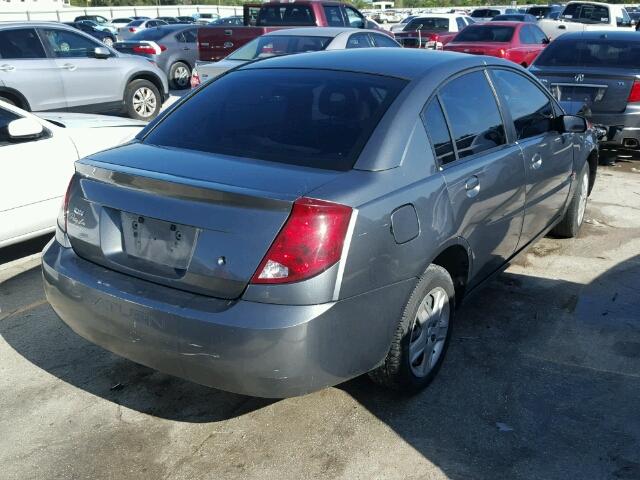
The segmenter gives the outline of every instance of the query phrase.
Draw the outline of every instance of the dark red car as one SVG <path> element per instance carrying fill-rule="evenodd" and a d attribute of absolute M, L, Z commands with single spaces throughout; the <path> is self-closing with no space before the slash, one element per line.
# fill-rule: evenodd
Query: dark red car
<path fill-rule="evenodd" d="M 510 60 L 527 68 L 549 43 L 549 39 L 537 25 L 523 22 L 496 22 L 483 23 L 469 26 L 462 31 L 450 42 L 444 46 L 444 50 L 461 52 L 478 55 L 488 55 Z"/>

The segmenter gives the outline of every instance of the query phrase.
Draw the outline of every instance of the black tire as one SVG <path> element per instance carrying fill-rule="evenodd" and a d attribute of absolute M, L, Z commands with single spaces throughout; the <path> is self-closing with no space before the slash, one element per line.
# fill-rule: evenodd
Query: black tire
<path fill-rule="evenodd" d="M 581 213 L 581 199 L 584 199 L 584 207 L 586 210 L 586 203 L 589 192 L 589 178 L 590 174 L 589 165 L 586 161 L 584 166 L 576 178 L 577 185 L 566 212 L 561 221 L 552 229 L 551 234 L 558 237 L 565 238 L 572 238 L 577 236 L 584 219 L 584 209 Z"/>
<path fill-rule="evenodd" d="M 180 62 L 175 62 L 171 67 L 169 73 L 169 81 L 172 89 L 185 89 L 190 87 L 190 83 L 191 69 L 186 63 Z M 180 72 L 184 72 L 185 70 L 187 74 L 186 76 L 180 75 Z"/>
<path fill-rule="evenodd" d="M 439 370 L 445 357 L 450 341 L 455 309 L 455 291 L 451 277 L 445 268 L 432 264 L 427 269 L 414 289 L 405 307 L 401 318 L 393 337 L 392 343 L 383 364 L 369 373 L 370 378 L 379 385 L 409 394 L 417 393 L 429 385 Z M 448 309 L 448 325 L 439 356 L 425 375 L 421 376 L 416 375 L 409 356 L 409 347 L 415 331 L 416 317 L 422 301 L 432 292 L 440 289 L 444 291 Z"/>
<path fill-rule="evenodd" d="M 113 45 L 115 42 L 116 41 L 114 37 L 110 36 L 105 36 L 102 41 L 105 45 L 109 47 L 113 47 Z"/>
<path fill-rule="evenodd" d="M 0 101 L 2 101 L 14 106 L 18 106 L 15 101 L 11 99 L 4 96 L 0 96 Z"/>
<path fill-rule="evenodd" d="M 159 114 L 162 104 L 161 96 L 156 86 L 150 81 L 143 79 L 137 79 L 129 83 L 126 88 L 124 101 L 125 105 L 125 113 L 131 118 L 139 120 L 148 121 L 152 120 Z M 153 105 L 148 105 L 149 108 L 141 108 L 135 103 L 140 99 L 140 95 L 144 96 L 147 92 L 154 97 Z"/>

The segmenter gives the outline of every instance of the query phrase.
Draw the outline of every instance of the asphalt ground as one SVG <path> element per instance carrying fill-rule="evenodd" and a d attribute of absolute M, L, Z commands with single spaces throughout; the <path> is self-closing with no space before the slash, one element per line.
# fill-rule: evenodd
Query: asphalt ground
<path fill-rule="evenodd" d="M 75 335 L 56 316 L 44 299 L 38 254 L 48 237 L 0 250 L 0 478 L 5 479 L 396 479 L 640 479 L 640 162 L 623 161 L 615 167 L 601 167 L 580 237 L 571 240 L 543 239 L 461 308 L 457 316 L 452 343 L 439 376 L 425 392 L 410 398 L 379 389 L 364 377 L 302 397 L 276 401 L 250 398 L 211 389 L 153 371 L 105 351 Z"/>

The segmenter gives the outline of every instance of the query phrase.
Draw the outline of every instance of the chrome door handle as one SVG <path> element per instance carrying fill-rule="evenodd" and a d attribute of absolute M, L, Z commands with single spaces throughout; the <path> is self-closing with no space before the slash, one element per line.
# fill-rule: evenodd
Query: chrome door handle
<path fill-rule="evenodd" d="M 465 185 L 466 194 L 470 199 L 478 195 L 480 190 L 480 183 L 478 177 L 475 175 L 466 180 Z"/>
<path fill-rule="evenodd" d="M 543 161 L 541 155 L 537 153 L 535 154 L 534 154 L 531 160 L 531 168 L 535 170 L 539 169 L 542 165 Z"/>
<path fill-rule="evenodd" d="M 73 64 L 68 63 L 66 64 L 65 64 L 60 67 L 61 69 L 65 69 L 71 71 L 77 70 L 76 69 L 77 67 Z"/>
<path fill-rule="evenodd" d="M 3 71 L 10 72 L 15 70 L 15 67 L 12 65 L 6 64 L 4 64 L 0 66 L 0 71 Z"/>

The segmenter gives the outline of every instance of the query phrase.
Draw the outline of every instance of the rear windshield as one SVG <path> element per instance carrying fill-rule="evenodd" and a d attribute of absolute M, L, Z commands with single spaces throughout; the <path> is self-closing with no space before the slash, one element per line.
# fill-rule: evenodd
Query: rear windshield
<path fill-rule="evenodd" d="M 433 17 L 431 18 L 417 18 L 412 20 L 404 29 L 408 31 L 415 30 L 420 30 L 449 31 L 449 18 L 437 18 Z"/>
<path fill-rule="evenodd" d="M 588 24 L 609 23 L 609 8 L 605 6 L 589 4 L 583 4 L 577 3 L 568 5 L 567 5 L 562 13 L 562 18 L 576 22 Z"/>
<path fill-rule="evenodd" d="M 524 21 L 526 17 L 522 14 L 505 14 L 503 15 L 499 15 L 495 17 L 493 17 L 492 21 Z"/>
<path fill-rule="evenodd" d="M 207 85 L 159 123 L 143 140 L 147 144 L 265 160 L 296 165 L 335 170 L 348 170 L 352 168 L 360 152 L 382 116 L 407 82 L 401 79 L 358 73 L 323 70 L 269 69 L 251 69 L 232 72 Z"/>
<path fill-rule="evenodd" d="M 142 25 L 143 24 L 145 20 L 134 20 L 127 25 L 129 26 L 133 26 L 133 27 Z"/>
<path fill-rule="evenodd" d="M 514 31 L 514 27 L 504 26 L 496 26 L 482 25 L 480 26 L 469 26 L 459 33 L 455 39 L 456 42 L 510 42 L 513 36 Z"/>
<path fill-rule="evenodd" d="M 301 36 L 277 36 L 266 36 L 255 39 L 228 56 L 227 60 L 247 61 L 274 56 L 324 50 L 331 41 L 331 37 Z"/>
<path fill-rule="evenodd" d="M 261 26 L 270 26 L 285 25 L 294 26 L 315 25 L 315 18 L 311 9 L 309 6 L 288 4 L 290 5 L 285 5 L 263 6 L 259 12 L 256 25 Z"/>
<path fill-rule="evenodd" d="M 133 35 L 130 39 L 130 41 L 140 41 L 144 40 L 151 41 L 159 40 L 173 32 L 168 31 L 162 29 L 154 28 L 152 29 L 146 29 L 139 32 Z"/>
<path fill-rule="evenodd" d="M 547 13 L 551 11 L 551 7 L 530 7 L 526 12 L 530 14 L 538 17 L 546 15 Z"/>
<path fill-rule="evenodd" d="M 619 40 L 597 39 L 590 40 L 576 39 L 564 40 L 560 38 L 552 43 L 543 51 L 536 61 L 536 66 L 582 66 L 612 68 L 619 68 L 640 70 L 640 42 L 635 42 Z"/>
<path fill-rule="evenodd" d="M 501 14 L 500 10 L 482 9 L 480 10 L 476 10 L 472 12 L 471 17 L 478 18 L 491 18 Z"/>

